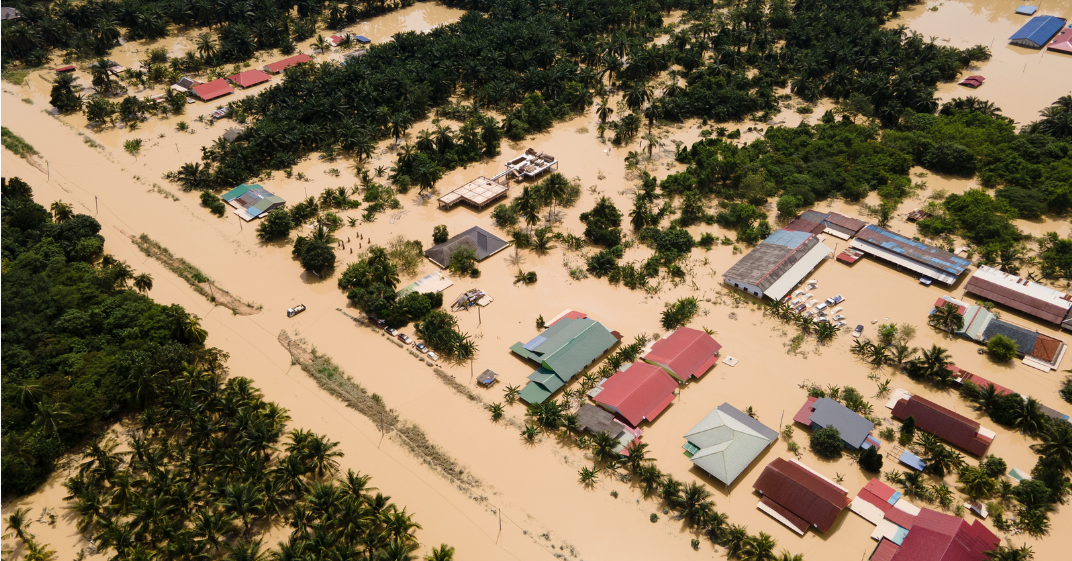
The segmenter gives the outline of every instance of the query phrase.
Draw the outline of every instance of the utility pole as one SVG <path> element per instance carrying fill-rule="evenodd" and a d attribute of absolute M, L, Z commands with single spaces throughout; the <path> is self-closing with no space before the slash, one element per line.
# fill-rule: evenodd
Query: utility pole
<path fill-rule="evenodd" d="M 99 209 L 98 198 L 95 194 L 95 215 L 99 213 Z"/>

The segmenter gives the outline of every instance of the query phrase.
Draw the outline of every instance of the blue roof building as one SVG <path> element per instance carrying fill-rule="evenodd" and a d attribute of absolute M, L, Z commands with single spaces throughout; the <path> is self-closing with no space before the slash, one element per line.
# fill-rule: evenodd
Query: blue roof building
<path fill-rule="evenodd" d="M 956 256 L 944 250 L 937 248 L 873 225 L 869 225 L 859 231 L 856 238 L 850 242 L 850 246 L 869 254 L 921 274 L 926 278 L 940 281 L 948 285 L 954 284 L 959 276 L 971 265 L 970 261 Z"/>
<path fill-rule="evenodd" d="M 1027 47 L 1039 49 L 1045 46 L 1053 36 L 1060 32 L 1065 23 L 1065 19 L 1053 16 L 1036 16 L 1030 20 L 1014 34 L 1009 39 L 1012 44 Z"/>

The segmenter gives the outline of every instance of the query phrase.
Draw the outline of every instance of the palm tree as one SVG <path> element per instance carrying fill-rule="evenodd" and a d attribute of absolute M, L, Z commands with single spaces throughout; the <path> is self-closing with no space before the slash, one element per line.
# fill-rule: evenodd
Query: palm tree
<path fill-rule="evenodd" d="M 491 412 L 492 420 L 496 422 L 502 418 L 504 414 L 504 410 L 502 404 L 497 403 L 487 405 L 488 410 Z"/>
<path fill-rule="evenodd" d="M 1072 425 L 1066 422 L 1049 422 L 1040 435 L 1042 442 L 1031 446 L 1033 450 L 1045 458 L 1053 458 L 1065 470 L 1072 468 Z"/>
<path fill-rule="evenodd" d="M 27 527 L 29 508 L 16 508 L 5 520 L 8 526 L 8 533 L 6 536 L 13 536 L 22 541 L 26 542 L 28 536 Z"/>
<path fill-rule="evenodd" d="M 959 312 L 959 308 L 954 304 L 945 304 L 944 306 L 937 308 L 929 317 L 930 324 L 949 333 L 953 333 L 958 330 L 962 329 L 964 324 L 964 316 Z"/>
<path fill-rule="evenodd" d="M 641 489 L 645 497 L 649 496 L 658 489 L 662 479 L 662 474 L 658 468 L 653 464 L 648 464 L 640 467 L 637 476 L 638 482 L 640 483 Z"/>
<path fill-rule="evenodd" d="M 453 561 L 455 549 L 444 542 L 439 548 L 432 547 L 432 553 L 425 556 L 424 561 Z"/>
<path fill-rule="evenodd" d="M 203 61 L 207 61 L 215 56 L 218 51 L 216 42 L 213 39 L 209 33 L 200 33 L 196 40 L 196 50 L 201 56 Z"/>
<path fill-rule="evenodd" d="M 984 552 L 990 561 L 1032 561 L 1034 557 L 1033 551 L 1030 546 L 1024 545 L 1018 548 L 1011 546 L 998 545 L 995 549 Z"/>
<path fill-rule="evenodd" d="M 521 435 L 526 441 L 530 443 L 534 442 L 539 433 L 539 428 L 535 424 L 531 423 L 527 423 L 521 433 Z"/>
<path fill-rule="evenodd" d="M 594 467 L 592 468 L 582 467 L 579 473 L 580 482 L 586 487 L 590 487 L 594 485 L 600 470 Z"/>
<path fill-rule="evenodd" d="M 771 536 L 761 531 L 758 536 L 749 537 L 746 541 L 741 551 L 739 556 L 742 561 L 775 561 L 774 549 L 776 542 Z"/>
<path fill-rule="evenodd" d="M 604 431 L 594 435 L 592 452 L 595 459 L 601 464 L 606 465 L 617 460 L 620 455 L 615 450 L 619 443 L 608 433 Z"/>
<path fill-rule="evenodd" d="M 37 413 L 33 424 L 39 428 L 48 432 L 52 432 L 53 436 L 59 438 L 59 428 L 70 415 L 60 404 L 41 402 L 37 402 Z"/>
<path fill-rule="evenodd" d="M 73 218 L 74 214 L 71 205 L 60 201 L 54 201 L 51 206 L 51 211 L 53 215 L 54 222 L 58 223 L 62 223 Z"/>
<path fill-rule="evenodd" d="M 551 223 L 555 205 L 566 196 L 569 185 L 569 181 L 561 173 L 555 172 L 550 175 L 541 183 L 540 188 L 543 198 L 551 203 L 547 222 Z"/>
<path fill-rule="evenodd" d="M 605 97 L 601 99 L 600 105 L 597 108 L 597 115 L 599 119 L 601 124 L 605 124 L 612 114 L 613 114 L 614 110 L 610 105 L 607 98 Z"/>
<path fill-rule="evenodd" d="M 927 463 L 926 470 L 940 477 L 944 477 L 945 474 L 954 472 L 964 466 L 965 462 L 962 455 L 954 450 L 943 445 L 939 445 L 930 451 L 924 459 Z"/>
<path fill-rule="evenodd" d="M 803 554 L 793 554 L 786 550 L 782 550 L 776 559 L 779 561 L 804 561 L 804 557 Z"/>
<path fill-rule="evenodd" d="M 726 550 L 727 558 L 739 558 L 744 549 L 748 543 L 750 537 L 745 526 L 733 524 L 723 533 L 721 544 Z"/>
<path fill-rule="evenodd" d="M 142 273 L 133 278 L 133 287 L 139 292 L 146 295 L 153 287 L 153 279 L 148 273 Z"/>
<path fill-rule="evenodd" d="M 960 471 L 958 482 L 961 486 L 961 491 L 974 500 L 990 497 L 996 489 L 996 481 L 990 477 L 984 470 L 976 467 L 967 467 Z"/>
<path fill-rule="evenodd" d="M 376 552 L 374 559 L 376 561 L 413 561 L 412 553 L 417 546 L 407 541 L 391 540 L 386 547 Z"/>
<path fill-rule="evenodd" d="M 839 328 L 830 322 L 824 322 L 819 322 L 816 326 L 816 338 L 820 343 L 824 343 L 835 338 L 839 332 Z"/>
<path fill-rule="evenodd" d="M 1019 429 L 1026 434 L 1035 434 L 1044 428 L 1047 420 L 1046 414 L 1042 412 L 1039 402 L 1033 398 L 1029 397 L 1018 405 L 1013 413 L 1013 419 L 1012 426 Z"/>
<path fill-rule="evenodd" d="M 684 488 L 681 497 L 671 503 L 671 506 L 677 508 L 681 511 L 681 515 L 687 520 L 690 525 L 694 527 L 704 521 L 709 514 L 713 511 L 713 504 L 710 500 L 711 494 L 704 485 L 694 482 L 690 482 Z"/>
<path fill-rule="evenodd" d="M 513 404 L 519 396 L 520 388 L 516 385 L 507 385 L 504 391 L 504 397 L 508 404 Z"/>

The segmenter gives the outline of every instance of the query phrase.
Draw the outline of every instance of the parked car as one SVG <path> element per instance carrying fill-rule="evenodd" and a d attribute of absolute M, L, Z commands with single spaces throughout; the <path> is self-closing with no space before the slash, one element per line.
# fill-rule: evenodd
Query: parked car
<path fill-rule="evenodd" d="M 378 327 L 382 328 L 386 326 L 386 321 L 374 315 L 367 315 L 369 321 Z"/>
<path fill-rule="evenodd" d="M 387 333 L 392 336 L 396 336 L 400 333 L 399 332 L 393 328 L 389 327 L 384 328 Z"/>
<path fill-rule="evenodd" d="M 825 303 L 820 303 L 814 308 L 817 310 L 823 310 L 829 306 Z"/>
<path fill-rule="evenodd" d="M 826 302 L 832 306 L 841 303 L 846 299 L 841 295 L 837 295 L 827 299 Z"/>
<path fill-rule="evenodd" d="M 861 325 L 857 325 L 852 334 L 853 337 L 856 338 L 860 337 L 863 331 L 864 327 L 862 324 Z"/>
<path fill-rule="evenodd" d="M 402 333 L 397 334 L 397 338 L 405 344 L 407 345 L 411 344 L 413 340 L 407 335 Z"/>
<path fill-rule="evenodd" d="M 845 317 L 845 316 L 841 314 L 837 314 L 832 318 L 836 321 L 840 321 L 846 318 Z"/>
<path fill-rule="evenodd" d="M 428 357 L 437 362 L 438 362 L 439 358 L 437 354 L 433 351 L 429 351 L 427 354 Z"/>
<path fill-rule="evenodd" d="M 429 349 L 424 343 L 418 342 L 415 346 L 418 351 L 422 353 L 428 353 Z"/>

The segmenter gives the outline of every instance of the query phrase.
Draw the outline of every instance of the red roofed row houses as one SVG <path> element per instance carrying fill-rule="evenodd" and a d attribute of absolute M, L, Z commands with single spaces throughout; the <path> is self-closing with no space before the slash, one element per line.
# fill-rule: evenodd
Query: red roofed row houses
<path fill-rule="evenodd" d="M 681 327 L 668 336 L 655 342 L 648 353 L 642 357 L 644 361 L 661 367 L 679 382 L 683 383 L 692 378 L 700 378 L 717 363 L 721 345 L 704 331 L 686 327 Z"/>
<path fill-rule="evenodd" d="M 261 70 L 252 69 L 236 74 L 227 77 L 227 80 L 239 87 L 246 88 L 266 82 L 270 81 L 270 76 Z"/>
<path fill-rule="evenodd" d="M 225 79 L 222 78 L 195 86 L 191 90 L 197 97 L 203 101 L 209 101 L 233 93 L 234 89 L 230 85 Z"/>
<path fill-rule="evenodd" d="M 967 418 L 919 396 L 899 399 L 894 406 L 892 414 L 897 419 L 903 421 L 909 416 L 913 416 L 917 428 L 926 431 L 943 440 L 979 457 L 985 456 L 995 436 L 994 432 L 981 426 L 978 422 Z"/>
<path fill-rule="evenodd" d="M 752 487 L 763 496 L 756 507 L 802 536 L 810 526 L 824 533 L 831 529 L 839 514 L 850 502 L 847 490 L 795 460 L 789 461 L 777 457 L 762 472 Z"/>
<path fill-rule="evenodd" d="M 673 402 L 678 383 L 660 367 L 642 362 L 635 362 L 625 369 L 614 374 L 589 394 L 597 404 L 625 419 L 634 428 L 644 421 L 651 422 Z"/>
<path fill-rule="evenodd" d="M 967 77 L 959 82 L 959 85 L 961 85 L 975 89 L 982 85 L 985 80 L 985 77 L 977 75 L 973 75 Z"/>
<path fill-rule="evenodd" d="M 965 291 L 1054 324 L 1061 324 L 1072 310 L 1072 297 L 1068 294 L 1029 280 L 986 266 L 981 266 L 965 284 Z"/>
<path fill-rule="evenodd" d="M 985 552 L 993 550 L 1001 541 L 977 519 L 970 524 L 959 517 L 913 505 L 892 488 L 877 479 L 871 479 L 861 490 L 849 506 L 851 510 L 876 526 L 870 537 L 879 542 L 869 559 L 873 561 L 983 561 L 989 559 Z"/>
<path fill-rule="evenodd" d="M 275 75 L 282 72 L 287 68 L 311 61 L 312 60 L 307 54 L 299 54 L 265 65 L 264 70 Z"/>

